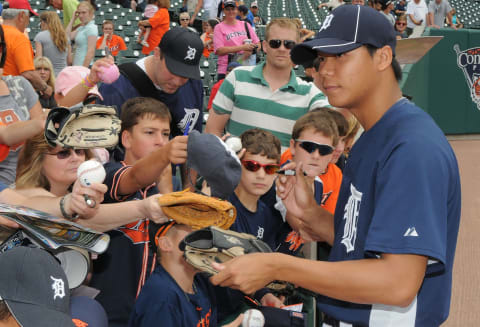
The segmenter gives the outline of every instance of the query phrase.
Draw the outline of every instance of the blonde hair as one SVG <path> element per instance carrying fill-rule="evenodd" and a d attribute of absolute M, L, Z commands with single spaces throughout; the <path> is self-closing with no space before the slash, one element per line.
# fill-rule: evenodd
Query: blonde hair
<path fill-rule="evenodd" d="M 88 10 L 92 16 L 93 19 L 93 15 L 95 11 L 95 9 L 89 1 L 82 1 L 78 3 L 77 9 L 81 6 L 85 6 Z"/>
<path fill-rule="evenodd" d="M 46 83 L 54 89 L 55 87 L 55 78 L 53 66 L 49 58 L 42 56 L 43 57 L 38 57 L 34 59 L 34 63 L 35 69 L 44 68 L 45 68 L 49 69 L 50 73 L 49 79 L 48 79 Z"/>
<path fill-rule="evenodd" d="M 64 52 L 67 50 L 68 40 L 67 35 L 63 26 L 59 18 L 59 17 L 55 11 L 45 11 L 40 14 L 40 20 L 46 23 L 47 29 L 50 33 L 52 41 L 57 48 L 60 52 Z"/>
<path fill-rule="evenodd" d="M 53 149 L 46 141 L 43 132 L 35 136 L 26 141 L 20 152 L 18 160 L 15 185 L 17 189 L 40 188 L 50 191 L 50 183 L 44 174 L 43 169 L 43 163 L 46 153 Z M 89 150 L 85 150 L 85 161 L 93 157 L 93 153 Z"/>
<path fill-rule="evenodd" d="M 265 32 L 265 40 L 269 41 L 269 34 L 270 30 L 273 25 L 277 25 L 282 28 L 287 28 L 291 29 L 296 32 L 297 36 L 296 35 L 297 41 L 300 39 L 300 32 L 298 26 L 297 28 L 297 23 L 293 20 L 289 18 L 276 18 L 271 21 L 271 22 L 267 24 Z"/>

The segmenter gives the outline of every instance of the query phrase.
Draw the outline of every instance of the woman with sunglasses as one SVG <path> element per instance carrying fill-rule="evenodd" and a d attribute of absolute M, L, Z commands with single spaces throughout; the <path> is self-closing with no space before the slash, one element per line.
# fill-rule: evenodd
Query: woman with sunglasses
<path fill-rule="evenodd" d="M 230 61 L 240 61 L 233 59 L 238 53 L 242 59 L 247 59 L 259 45 L 259 39 L 251 25 L 237 19 L 238 11 L 236 1 L 232 0 L 225 0 L 223 3 L 223 11 L 225 15 L 224 20 L 215 27 L 213 40 L 215 53 L 218 55 L 217 68 L 217 79 L 219 80 L 225 78 L 228 62 Z M 231 59 L 229 60 L 229 55 Z"/>
<path fill-rule="evenodd" d="M 406 30 L 407 26 L 407 19 L 406 15 L 401 15 L 396 18 L 395 26 L 396 36 L 397 40 L 400 40 L 408 37 L 407 34 Z"/>
<path fill-rule="evenodd" d="M 74 220 L 80 224 L 99 231 L 107 231 L 132 222 L 138 220 L 138 217 L 147 217 L 158 224 L 166 221 L 161 209 L 158 204 L 158 195 L 152 196 L 143 200 L 111 204 L 100 204 L 103 200 L 103 194 L 108 190 L 105 185 L 95 183 L 88 187 L 82 186 L 77 180 L 77 170 L 81 163 L 93 157 L 91 150 L 75 149 L 69 149 L 58 147 L 52 147 L 47 144 L 42 133 L 26 141 L 19 162 L 15 190 L 7 189 L 0 193 L 0 201 L 13 204 L 20 204 L 58 216 Z M 84 195 L 88 195 L 93 202 L 92 206 L 87 205 Z"/>

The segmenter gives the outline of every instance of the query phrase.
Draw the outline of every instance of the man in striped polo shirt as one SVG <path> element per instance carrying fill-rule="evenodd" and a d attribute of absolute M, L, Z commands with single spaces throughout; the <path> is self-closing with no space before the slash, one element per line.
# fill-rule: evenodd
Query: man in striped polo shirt
<path fill-rule="evenodd" d="M 327 99 L 319 89 L 311 83 L 304 82 L 295 75 L 290 57 L 290 51 L 299 40 L 299 32 L 294 22 L 287 18 L 279 18 L 271 21 L 266 28 L 266 38 L 263 42 L 263 48 L 266 54 L 266 61 L 254 66 L 238 67 L 229 74 L 222 85 L 213 102 L 213 107 L 206 125 L 206 132 L 221 136 L 225 128 L 230 134 L 238 136 L 246 130 L 257 127 L 271 132 L 281 140 L 282 150 L 288 147 L 293 126 L 296 120 L 310 110 L 316 107 L 328 105 Z"/>

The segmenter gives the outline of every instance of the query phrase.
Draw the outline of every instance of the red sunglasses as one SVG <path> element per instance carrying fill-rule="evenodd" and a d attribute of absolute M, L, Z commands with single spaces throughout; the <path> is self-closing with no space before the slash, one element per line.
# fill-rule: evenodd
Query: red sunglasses
<path fill-rule="evenodd" d="M 280 167 L 278 164 L 261 164 L 253 160 L 241 160 L 243 167 L 249 171 L 254 172 L 258 171 L 262 166 L 265 172 L 265 173 L 269 175 L 277 173 Z"/>

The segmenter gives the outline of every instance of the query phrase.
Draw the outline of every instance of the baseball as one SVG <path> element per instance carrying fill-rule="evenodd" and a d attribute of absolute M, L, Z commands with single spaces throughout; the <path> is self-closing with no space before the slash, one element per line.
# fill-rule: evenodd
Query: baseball
<path fill-rule="evenodd" d="M 246 311 L 245 310 L 244 317 L 242 323 L 242 327 L 263 327 L 265 323 L 265 319 L 261 311 L 260 311 L 256 309 L 250 309 Z"/>
<path fill-rule="evenodd" d="M 77 172 L 77 176 L 83 186 L 89 186 L 93 183 L 102 183 L 106 177 L 106 173 L 104 167 L 99 161 L 95 160 L 89 160 L 84 162 L 78 167 Z"/>
<path fill-rule="evenodd" d="M 119 71 L 117 66 L 114 64 L 107 67 L 102 67 L 102 71 L 98 74 L 101 81 L 107 84 L 110 84 L 114 82 L 118 79 L 119 75 Z"/>
<path fill-rule="evenodd" d="M 242 148 L 242 146 L 241 139 L 237 137 L 230 137 L 226 139 L 225 143 L 229 149 L 230 148 L 233 152 L 238 153 Z"/>

